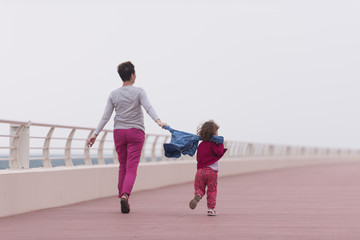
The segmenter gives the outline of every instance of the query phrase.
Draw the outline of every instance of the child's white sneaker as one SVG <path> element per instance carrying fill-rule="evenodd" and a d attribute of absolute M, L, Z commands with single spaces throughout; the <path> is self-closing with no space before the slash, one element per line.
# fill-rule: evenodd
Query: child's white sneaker
<path fill-rule="evenodd" d="M 209 216 L 216 216 L 216 211 L 213 209 L 208 209 L 207 214 Z"/>
<path fill-rule="evenodd" d="M 196 194 L 194 198 L 190 201 L 189 206 L 191 209 L 195 209 L 197 205 L 197 203 L 201 200 L 201 196 L 198 194 Z"/>

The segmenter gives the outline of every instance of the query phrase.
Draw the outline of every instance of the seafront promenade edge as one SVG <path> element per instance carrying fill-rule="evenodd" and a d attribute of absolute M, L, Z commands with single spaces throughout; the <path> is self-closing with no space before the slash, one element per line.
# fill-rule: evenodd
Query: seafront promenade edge
<path fill-rule="evenodd" d="M 360 161 L 329 164 L 324 164 L 249 173 L 219 178 L 217 204 L 216 208 L 218 216 L 214 217 L 206 217 L 206 198 L 202 199 L 195 210 L 191 210 L 188 206 L 189 201 L 193 196 L 193 182 L 188 183 L 134 192 L 130 198 L 131 212 L 127 215 L 121 214 L 118 199 L 114 196 L 61 207 L 32 212 L 14 216 L 0 218 L 1 239 L 12 240 L 34 240 L 45 239 L 49 240 L 102 239 L 112 240 L 122 238 L 126 239 L 165 240 L 189 239 L 266 240 L 360 240 L 359 218 L 360 214 L 358 204 L 360 200 Z"/>
<path fill-rule="evenodd" d="M 0 217 L 23 213 L 36 210 L 67 205 L 90 200 L 117 195 L 117 177 L 118 165 L 100 165 L 96 167 L 92 166 L 64 167 L 44 169 L 12 170 L 0 171 L 0 189 L 1 193 L 0 204 Z M 254 172 L 265 171 L 283 168 L 290 168 L 302 166 L 354 161 L 359 161 L 360 159 L 356 157 L 329 157 L 325 158 L 317 157 L 295 157 L 281 158 L 277 157 L 267 158 L 260 158 L 226 159 L 221 159 L 221 167 L 220 176 L 228 176 Z M 192 181 L 196 170 L 196 165 L 195 160 L 185 160 L 187 161 L 148 163 L 140 164 L 136 183 L 134 187 L 134 191 L 138 191 L 151 189 L 189 182 Z M 26 204 L 23 203 L 26 198 Z"/>

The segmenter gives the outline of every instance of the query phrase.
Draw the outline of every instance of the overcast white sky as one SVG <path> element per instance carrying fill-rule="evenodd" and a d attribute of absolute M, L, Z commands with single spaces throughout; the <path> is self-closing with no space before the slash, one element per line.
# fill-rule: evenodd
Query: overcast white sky
<path fill-rule="evenodd" d="M 152 104 L 162 119 L 176 129 L 191 132 L 203 121 L 213 119 L 221 126 L 219 133 L 229 140 L 233 140 L 326 147 L 360 148 L 360 6 L 359 1 L 339 0 L 334 1 L 306 0 L 250 0 L 156 1 L 60 0 L 36 1 L 0 0 L 0 87 L 0 119 L 92 127 L 96 127 L 103 113 L 106 101 L 110 92 L 122 85 L 115 66 L 124 61 L 131 60 L 135 65 L 137 73 L 136 85 L 145 89 Z M 145 121 L 147 133 L 165 133 L 147 115 Z M 112 129 L 111 120 L 105 128 Z"/>

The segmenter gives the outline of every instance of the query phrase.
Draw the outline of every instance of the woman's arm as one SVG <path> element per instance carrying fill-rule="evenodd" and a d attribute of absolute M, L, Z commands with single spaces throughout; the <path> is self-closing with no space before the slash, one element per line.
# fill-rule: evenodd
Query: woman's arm
<path fill-rule="evenodd" d="M 155 110 L 150 103 L 150 102 L 147 97 L 145 90 L 141 89 L 140 98 L 140 100 L 141 104 L 147 113 L 159 126 L 163 128 L 163 127 L 168 124 L 162 122 L 158 116 Z"/>
<path fill-rule="evenodd" d="M 111 95 L 110 95 L 107 101 L 107 102 L 104 113 L 101 120 L 98 125 L 95 131 L 93 136 L 88 139 L 87 142 L 88 147 L 91 147 L 94 143 L 96 139 L 96 138 L 102 130 L 111 117 L 112 114 L 114 109 L 114 106 L 111 99 Z"/>
<path fill-rule="evenodd" d="M 165 128 L 163 127 L 168 125 L 167 124 L 162 122 L 160 119 L 157 119 L 156 122 L 161 128 Z"/>

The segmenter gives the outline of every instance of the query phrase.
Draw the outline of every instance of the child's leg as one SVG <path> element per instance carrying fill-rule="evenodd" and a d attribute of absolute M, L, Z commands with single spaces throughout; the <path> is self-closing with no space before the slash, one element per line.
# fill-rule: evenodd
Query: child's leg
<path fill-rule="evenodd" d="M 205 175 L 206 177 L 205 170 L 206 169 L 198 169 L 195 178 L 194 187 L 195 191 L 195 195 L 199 194 L 202 198 L 205 194 L 206 182 Z"/>
<path fill-rule="evenodd" d="M 209 168 L 207 168 L 207 205 L 209 209 L 215 209 L 216 204 L 217 188 L 217 182 L 218 172 L 213 170 Z"/>
<path fill-rule="evenodd" d="M 191 209 L 195 209 L 198 203 L 204 195 L 205 193 L 206 184 L 205 173 L 204 169 L 198 169 L 196 174 L 194 184 L 195 194 L 194 198 L 190 201 L 189 205 Z"/>

